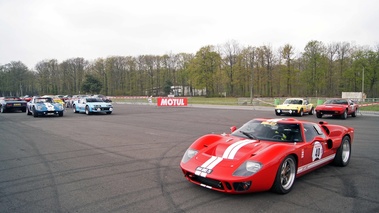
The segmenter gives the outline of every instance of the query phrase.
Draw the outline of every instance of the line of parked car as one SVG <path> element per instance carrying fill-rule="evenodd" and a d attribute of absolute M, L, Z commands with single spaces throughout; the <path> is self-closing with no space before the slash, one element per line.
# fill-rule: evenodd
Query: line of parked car
<path fill-rule="evenodd" d="M 22 98 L 18 97 L 10 96 L 4 97 L 0 97 L 0 112 L 2 113 L 14 111 L 19 111 L 26 112 L 27 115 L 33 115 L 34 117 L 54 115 L 57 116 L 62 117 L 64 113 L 65 107 L 72 107 L 74 112 L 78 113 L 82 112 L 88 115 L 95 113 L 100 113 L 111 114 L 113 111 L 113 106 L 110 99 L 105 96 L 101 95 L 87 95 L 65 96 L 61 96 L 46 95 L 42 96 L 34 96 L 32 97 L 26 96 Z"/>
<path fill-rule="evenodd" d="M 343 119 L 347 119 L 348 116 L 356 117 L 359 107 L 360 106 L 350 99 L 338 98 L 330 99 L 321 104 L 314 107 L 314 105 L 310 103 L 307 99 L 303 98 L 288 98 L 282 104 L 275 106 L 275 113 L 278 117 L 283 114 L 290 115 L 297 115 L 301 117 L 305 114 L 311 115 L 316 114 L 316 118 L 321 118 L 325 115 L 336 117 L 340 117 Z"/>

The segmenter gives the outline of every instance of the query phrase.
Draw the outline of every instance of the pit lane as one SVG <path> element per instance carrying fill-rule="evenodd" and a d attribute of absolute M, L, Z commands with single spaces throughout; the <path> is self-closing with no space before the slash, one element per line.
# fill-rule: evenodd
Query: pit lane
<path fill-rule="evenodd" d="M 0 115 L 0 212 L 379 212 L 379 196 L 377 192 L 379 184 L 379 152 L 378 133 L 379 117 L 364 114 L 345 120 L 330 118 L 323 118 L 326 122 L 354 127 L 356 131 L 350 164 L 344 168 L 336 167 L 331 165 L 317 170 L 296 180 L 293 190 L 288 195 L 280 195 L 270 192 L 266 192 L 243 195 L 230 195 L 212 191 L 189 183 L 182 175 L 179 164 L 183 154 L 190 144 L 198 137 L 211 132 L 218 133 L 228 132 L 231 125 L 240 126 L 248 120 L 257 117 L 269 117 L 278 118 L 273 111 L 260 108 L 252 108 L 196 106 L 174 108 L 145 105 L 115 104 L 115 109 L 112 115 L 93 115 L 77 114 L 68 109 L 62 117 L 39 117 L 27 116 L 23 113 L 5 113 Z M 320 121 L 314 116 L 305 115 L 301 120 Z"/>

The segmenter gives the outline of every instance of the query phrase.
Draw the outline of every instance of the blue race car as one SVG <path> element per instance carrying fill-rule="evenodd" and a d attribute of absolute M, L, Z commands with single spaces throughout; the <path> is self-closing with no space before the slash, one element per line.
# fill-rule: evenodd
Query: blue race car
<path fill-rule="evenodd" d="M 84 97 L 76 101 L 75 101 L 73 106 L 73 110 L 75 113 L 79 113 L 83 112 L 87 114 L 88 115 L 95 113 L 102 113 L 111 114 L 113 111 L 113 106 L 112 104 L 108 102 L 103 102 L 105 101 L 100 98 L 92 97 Z"/>
<path fill-rule="evenodd" d="M 32 100 L 27 103 L 26 114 L 29 115 L 33 115 L 34 117 L 43 116 L 53 115 L 57 115 L 60 117 L 64 116 L 63 115 L 64 109 L 63 105 L 59 103 L 55 103 L 51 97 L 33 97 Z"/>

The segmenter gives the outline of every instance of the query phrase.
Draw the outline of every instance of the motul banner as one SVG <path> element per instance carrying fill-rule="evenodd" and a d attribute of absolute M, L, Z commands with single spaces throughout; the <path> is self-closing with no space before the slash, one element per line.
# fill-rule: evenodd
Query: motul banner
<path fill-rule="evenodd" d="M 187 98 L 166 98 L 158 97 L 157 100 L 157 106 L 187 106 L 188 102 Z"/>

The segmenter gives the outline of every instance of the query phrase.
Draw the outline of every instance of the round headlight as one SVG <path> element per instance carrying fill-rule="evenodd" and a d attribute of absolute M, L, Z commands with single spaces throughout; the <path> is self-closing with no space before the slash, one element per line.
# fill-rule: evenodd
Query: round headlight
<path fill-rule="evenodd" d="M 185 153 L 182 159 L 182 162 L 185 163 L 187 162 L 197 154 L 198 152 L 197 150 L 189 148 Z"/>
<path fill-rule="evenodd" d="M 262 165 L 260 163 L 251 161 L 247 161 L 246 164 L 246 170 L 250 172 L 255 173 L 261 169 L 262 167 Z"/>
<path fill-rule="evenodd" d="M 258 172 L 263 166 L 260 162 L 252 161 L 245 161 L 244 163 L 240 165 L 238 169 L 233 173 L 233 176 L 244 176 L 242 177 L 250 176 Z"/>

